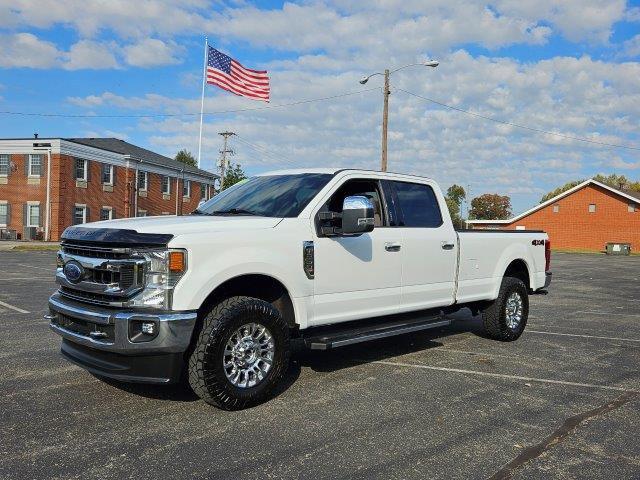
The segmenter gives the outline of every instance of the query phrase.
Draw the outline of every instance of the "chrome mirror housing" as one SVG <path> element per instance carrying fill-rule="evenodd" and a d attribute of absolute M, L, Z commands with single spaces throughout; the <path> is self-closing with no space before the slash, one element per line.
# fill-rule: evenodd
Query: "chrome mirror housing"
<path fill-rule="evenodd" d="M 374 216 L 374 207 L 372 201 L 365 196 L 359 195 L 346 197 L 343 202 L 342 219 L 342 235 L 357 235 L 372 231 L 375 223 Z"/>

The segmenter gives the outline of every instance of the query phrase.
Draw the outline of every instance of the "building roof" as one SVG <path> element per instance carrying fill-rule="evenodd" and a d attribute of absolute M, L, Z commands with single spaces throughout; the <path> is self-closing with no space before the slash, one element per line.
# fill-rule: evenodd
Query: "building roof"
<path fill-rule="evenodd" d="M 510 219 L 500 220 L 468 220 L 468 223 L 473 224 L 509 224 L 519 220 L 573 193 L 589 185 L 595 185 L 629 200 L 636 202 L 640 201 L 640 192 L 625 190 L 620 190 L 598 181 L 592 178 L 581 183 L 572 188 L 567 190 L 544 202 Z"/>
<path fill-rule="evenodd" d="M 176 168 L 183 169 L 187 172 L 217 179 L 218 175 L 198 168 L 190 165 L 187 165 L 165 156 L 116 138 L 64 138 L 68 141 L 88 146 L 129 156 L 147 163 L 150 163 L 171 168 Z"/>

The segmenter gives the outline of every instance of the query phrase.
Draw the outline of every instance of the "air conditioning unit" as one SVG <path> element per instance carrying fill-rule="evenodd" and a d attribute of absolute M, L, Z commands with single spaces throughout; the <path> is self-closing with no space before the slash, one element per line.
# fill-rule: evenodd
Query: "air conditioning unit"
<path fill-rule="evenodd" d="M 23 240 L 34 240 L 36 239 L 38 227 L 24 227 L 23 232 Z"/>
<path fill-rule="evenodd" d="M 6 229 L 2 228 L 4 229 L 0 229 L 0 240 L 16 240 L 17 238 L 17 234 L 16 230 L 10 229 Z"/>
<path fill-rule="evenodd" d="M 624 243 L 608 242 L 605 247 L 606 254 L 611 255 L 630 255 L 631 249 L 631 245 L 628 243 Z"/>

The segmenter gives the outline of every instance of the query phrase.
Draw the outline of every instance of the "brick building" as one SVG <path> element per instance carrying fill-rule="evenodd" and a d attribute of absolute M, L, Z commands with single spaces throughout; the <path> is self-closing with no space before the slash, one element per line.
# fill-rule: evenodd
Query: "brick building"
<path fill-rule="evenodd" d="M 590 251 L 602 251 L 608 242 L 630 243 L 632 250 L 640 250 L 640 193 L 613 188 L 596 180 L 590 179 L 513 218 L 505 220 L 470 220 L 469 224 L 471 228 L 494 229 L 537 229 L 546 231 L 549 235 L 552 249 L 570 249 Z"/>
<path fill-rule="evenodd" d="M 57 240 L 66 227 L 76 224 L 116 218 L 153 215 L 179 215 L 192 212 L 201 201 L 211 196 L 217 175 L 176 161 L 164 156 L 115 138 L 35 138 L 29 139 L 0 139 L 0 234 L 7 238 L 13 235 L 25 239 L 31 238 Z"/>

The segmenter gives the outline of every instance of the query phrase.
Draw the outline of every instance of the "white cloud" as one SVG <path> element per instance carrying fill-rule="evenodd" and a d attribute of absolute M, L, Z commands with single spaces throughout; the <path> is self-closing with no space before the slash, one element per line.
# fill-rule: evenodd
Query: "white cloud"
<path fill-rule="evenodd" d="M 637 171 L 637 156 L 623 150 L 595 146 L 567 139 L 522 130 L 478 119 L 425 102 L 400 91 L 405 90 L 495 118 L 574 136 L 586 137 L 609 143 L 640 145 L 636 119 L 640 114 L 640 85 L 633 79 L 640 78 L 640 63 L 615 64 L 591 59 L 562 57 L 525 64 L 509 58 L 474 57 L 461 50 L 444 56 L 438 69 L 408 69 L 393 77 L 390 104 L 389 158 L 390 170 L 433 176 L 446 187 L 452 183 L 471 184 L 474 195 L 488 191 L 511 192 L 516 210 L 525 208 L 539 199 L 540 193 L 571 179 L 587 176 L 584 172 L 605 166 L 611 171 Z M 237 154 L 233 159 L 253 171 L 295 166 L 332 165 L 368 168 L 378 168 L 380 155 L 381 94 L 377 89 L 356 95 L 314 103 L 233 114 L 217 114 L 206 118 L 203 147 L 205 166 L 212 169 L 220 147 L 219 131 L 229 129 L 238 133 L 238 138 L 232 141 Z M 303 99 L 381 86 L 377 76 L 364 88 L 357 83 L 361 72 L 319 72 L 302 57 L 299 66 L 294 60 L 281 64 L 287 68 L 272 71 L 273 105 Z M 141 135 L 147 135 L 152 147 L 171 155 L 181 148 L 197 151 L 198 115 L 180 117 L 143 119 L 136 126 Z M 127 98 L 107 92 L 96 96 L 71 99 L 72 103 L 94 109 L 106 106 L 132 112 L 146 111 L 176 113 L 199 112 L 197 92 L 190 98 L 172 98 L 151 94 Z M 209 87 L 204 111 L 212 112 L 264 106 Z M 242 140 L 258 145 L 257 151 Z"/>
<path fill-rule="evenodd" d="M 82 40 L 72 45 L 68 53 L 64 53 L 64 61 L 62 64 L 63 68 L 70 70 L 85 69 L 109 69 L 118 67 L 118 62 L 112 51 L 114 45 L 106 45 L 98 42 L 87 40 Z"/>
<path fill-rule="evenodd" d="M 19 33 L 10 35 L 0 35 L 0 66 L 8 68 L 49 68 L 55 66 L 59 62 L 60 53 L 54 44 L 38 39 L 35 35 L 28 33 Z"/>
<path fill-rule="evenodd" d="M 622 51 L 620 55 L 623 58 L 635 58 L 640 57 L 640 34 L 638 34 L 623 43 L 622 47 Z"/>
<path fill-rule="evenodd" d="M 176 45 L 167 43 L 155 38 L 146 38 L 134 44 L 126 45 L 123 49 L 124 60 L 131 66 L 147 68 L 151 67 L 174 64 L 180 63 L 180 59 L 176 57 Z"/>

